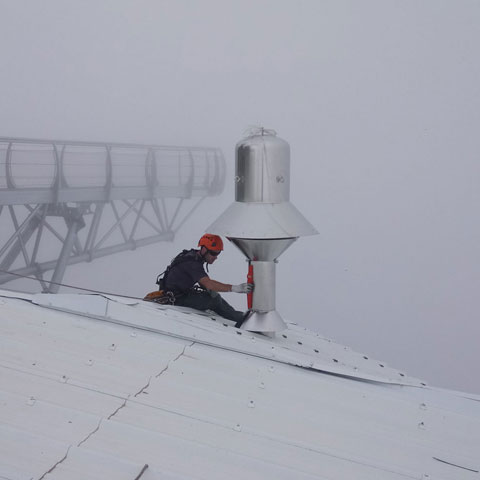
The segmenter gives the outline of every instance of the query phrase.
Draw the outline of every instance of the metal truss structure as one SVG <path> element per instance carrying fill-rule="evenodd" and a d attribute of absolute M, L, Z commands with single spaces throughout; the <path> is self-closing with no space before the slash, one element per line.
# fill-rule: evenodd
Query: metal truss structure
<path fill-rule="evenodd" d="M 16 279 L 20 276 L 34 276 L 41 284 L 44 292 L 57 293 L 67 266 L 161 241 L 172 240 L 179 229 L 206 197 L 221 194 L 225 179 L 225 163 L 221 150 L 214 148 L 185 147 L 52 141 L 8 138 L 0 138 L 0 284 Z M 53 271 L 50 280 L 44 278 L 46 271 Z"/>

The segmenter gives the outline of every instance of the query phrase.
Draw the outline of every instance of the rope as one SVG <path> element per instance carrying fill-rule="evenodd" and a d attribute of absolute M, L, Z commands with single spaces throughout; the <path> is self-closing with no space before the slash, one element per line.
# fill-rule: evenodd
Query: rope
<path fill-rule="evenodd" d="M 91 289 L 68 284 L 50 281 L 45 280 L 45 283 L 51 284 L 79 290 L 99 294 L 117 296 L 138 300 L 142 300 L 142 298 L 127 295 L 123 295 L 116 293 L 109 292 Z M 39 281 L 39 279 L 35 277 L 28 276 L 12 272 L 0 269 L 0 273 L 3 273 L 18 277 L 32 280 Z"/>

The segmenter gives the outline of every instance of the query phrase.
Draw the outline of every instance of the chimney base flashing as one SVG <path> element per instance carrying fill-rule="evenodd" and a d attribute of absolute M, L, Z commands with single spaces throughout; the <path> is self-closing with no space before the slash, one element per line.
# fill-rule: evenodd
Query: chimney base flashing
<path fill-rule="evenodd" d="M 265 334 L 271 334 L 285 330 L 287 326 L 276 310 L 273 310 L 268 312 L 259 312 L 253 311 L 248 318 L 244 322 L 240 328 L 247 331 L 264 333 Z"/>

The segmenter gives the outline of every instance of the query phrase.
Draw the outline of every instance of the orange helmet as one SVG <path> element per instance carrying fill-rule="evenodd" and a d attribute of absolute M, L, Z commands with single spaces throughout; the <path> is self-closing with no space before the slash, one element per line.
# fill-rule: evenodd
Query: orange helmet
<path fill-rule="evenodd" d="M 209 250 L 218 251 L 222 251 L 223 249 L 223 242 L 220 236 L 212 234 L 204 234 L 200 239 L 198 243 L 198 246 L 203 246 L 207 248 Z"/>

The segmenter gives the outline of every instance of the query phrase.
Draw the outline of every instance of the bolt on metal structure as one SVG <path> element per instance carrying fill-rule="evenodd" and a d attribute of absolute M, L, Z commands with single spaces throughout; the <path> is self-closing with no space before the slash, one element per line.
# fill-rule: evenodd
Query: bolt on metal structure
<path fill-rule="evenodd" d="M 0 284 L 16 279 L 21 275 L 34 275 L 42 285 L 43 291 L 53 293 L 57 292 L 67 266 L 162 241 L 171 241 L 180 228 L 206 197 L 220 194 L 224 190 L 225 162 L 222 152 L 216 148 L 188 147 L 39 140 L 0 137 Z M 56 244 L 57 256 L 46 261 L 52 250 L 52 243 Z M 51 280 L 44 280 L 44 273 L 53 270 Z"/>

